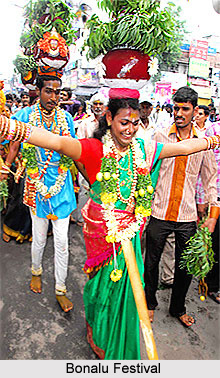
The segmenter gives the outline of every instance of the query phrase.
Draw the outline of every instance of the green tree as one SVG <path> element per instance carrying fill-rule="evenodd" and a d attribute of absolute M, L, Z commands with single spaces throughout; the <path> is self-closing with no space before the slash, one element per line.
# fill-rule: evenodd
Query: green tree
<path fill-rule="evenodd" d="M 176 6 L 175 4 L 170 2 L 167 6 L 167 9 L 170 14 L 171 17 L 174 22 L 174 27 L 175 31 L 172 39 L 170 43 L 161 55 L 158 57 L 159 59 L 160 70 L 164 71 L 167 70 L 171 69 L 175 69 L 178 63 L 178 59 L 179 59 L 182 53 L 180 47 L 183 43 L 186 35 L 188 33 L 185 27 L 186 20 L 181 20 L 181 13 L 182 9 L 180 6 Z"/>

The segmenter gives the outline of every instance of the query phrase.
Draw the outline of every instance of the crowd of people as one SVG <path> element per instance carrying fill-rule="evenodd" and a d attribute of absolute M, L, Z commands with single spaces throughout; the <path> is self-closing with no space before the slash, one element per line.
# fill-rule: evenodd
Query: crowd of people
<path fill-rule="evenodd" d="M 6 94 L 6 102 L 3 114 L 11 121 L 1 140 L 1 147 L 4 151 L 0 180 L 8 180 L 9 196 L 6 207 L 3 211 L 3 240 L 8 243 L 12 237 L 18 242 L 31 241 L 32 274 L 29 288 L 36 293 L 41 293 L 43 268 L 43 255 L 48 234 L 52 233 L 54 238 L 55 292 L 57 300 L 64 312 L 72 310 L 73 304 L 67 296 L 66 280 L 68 271 L 68 239 L 69 223 L 72 222 L 83 228 L 87 257 L 84 268 L 89 278 L 84 289 L 84 299 L 88 340 L 98 356 L 107 359 L 140 359 L 139 316 L 120 243 L 127 234 L 132 234 L 131 240 L 146 297 L 150 322 L 154 321 L 155 310 L 158 304 L 156 296 L 159 282 L 159 264 L 161 268 L 161 280 L 165 287 L 172 287 L 170 314 L 175 317 L 186 327 L 191 327 L 196 320 L 186 312 L 185 301 L 192 277 L 186 271 L 179 268 L 179 260 L 188 240 L 195 233 L 199 219 L 204 219 L 204 224 L 212 234 L 216 264 L 207 277 L 208 294 L 216 303 L 220 303 L 219 278 L 219 226 L 220 174 L 219 145 L 220 124 L 208 106 L 198 105 L 198 94 L 190 87 L 182 87 L 173 95 L 172 104 L 154 105 L 147 99 L 138 100 L 137 91 L 131 89 L 127 96 L 121 96 L 117 90 L 110 90 L 108 99 L 98 92 L 87 101 L 73 96 L 70 88 L 62 88 L 62 81 L 57 78 L 43 76 L 37 79 L 37 95 L 32 99 L 28 93 L 23 93 L 20 102 L 14 95 Z M 154 193 L 151 206 L 147 199 Z M 114 269 L 109 263 L 112 259 L 114 263 Z M 6 138 L 11 133 L 15 137 Z"/>

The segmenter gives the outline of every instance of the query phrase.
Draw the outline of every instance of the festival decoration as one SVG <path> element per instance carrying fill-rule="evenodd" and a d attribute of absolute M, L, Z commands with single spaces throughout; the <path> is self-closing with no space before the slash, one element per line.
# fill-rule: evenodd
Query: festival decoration
<path fill-rule="evenodd" d="M 22 83 L 31 91 L 35 91 L 35 83 L 37 72 L 43 75 L 54 75 L 58 77 L 62 77 L 62 70 L 68 61 L 69 57 L 68 45 L 74 43 L 76 33 L 71 26 L 75 16 L 71 7 L 63 1 L 57 0 L 36 0 L 28 2 L 24 9 L 25 25 L 20 40 L 21 53 L 19 53 L 14 61 L 15 71 L 21 74 Z"/>
<path fill-rule="evenodd" d="M 103 148 L 104 156 L 102 160 L 101 170 L 97 175 L 97 180 L 101 182 L 101 198 L 104 217 L 108 230 L 106 237 L 106 241 L 111 243 L 120 242 L 123 240 L 131 240 L 135 234 L 139 230 L 144 218 L 151 214 L 151 202 L 154 189 L 153 189 L 150 176 L 147 170 L 147 165 L 138 141 L 134 138 L 128 151 L 128 170 L 131 170 L 129 175 L 133 175 L 130 194 L 129 198 L 124 198 L 121 194 L 119 182 L 119 175 L 120 167 L 117 152 L 109 130 L 104 137 L 104 146 Z M 126 203 L 128 208 L 135 207 L 135 221 L 124 225 L 124 227 L 120 226 L 120 228 L 114 213 L 115 202 L 120 199 L 122 202 Z M 132 155 L 133 169 L 131 166 L 130 155 Z M 135 205 L 133 203 L 135 196 L 136 200 Z"/>
<path fill-rule="evenodd" d="M 153 0 L 135 0 L 131 1 L 127 0 L 100 0 L 98 3 L 99 7 L 105 10 L 110 18 L 110 22 L 102 22 L 97 15 L 93 15 L 86 23 L 90 31 L 86 44 L 89 48 L 88 56 L 93 59 L 100 55 L 117 48 L 124 48 L 135 49 L 151 56 L 156 56 L 164 51 L 171 41 L 174 31 L 174 24 L 169 13 L 168 8 L 160 9 L 160 2 Z"/>
<path fill-rule="evenodd" d="M 133 0 L 135 1 L 123 0 L 103 0 L 98 2 L 99 7 L 103 9 L 109 14 L 110 22 L 102 22 L 97 15 L 94 15 L 86 22 L 90 32 L 83 48 L 89 48 L 87 56 L 92 59 L 100 57 L 105 68 L 105 73 L 103 74 L 103 66 L 99 71 L 99 75 L 101 80 L 105 79 L 105 84 L 111 87 L 125 88 L 127 87 L 139 89 L 143 87 L 150 78 L 152 76 L 156 75 L 158 68 L 158 61 L 157 56 L 161 54 L 170 44 L 174 33 L 174 23 L 171 17 L 168 8 L 160 9 L 160 5 L 158 1 L 153 0 L 145 1 Z"/>

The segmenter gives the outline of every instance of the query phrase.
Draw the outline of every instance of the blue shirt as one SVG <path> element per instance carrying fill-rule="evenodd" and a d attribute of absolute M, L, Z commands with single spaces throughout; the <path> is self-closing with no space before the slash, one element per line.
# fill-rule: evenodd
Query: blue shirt
<path fill-rule="evenodd" d="M 45 218 L 49 213 L 53 213 L 55 215 L 60 219 L 68 217 L 73 210 L 76 209 L 76 202 L 72 178 L 70 171 L 68 170 L 65 182 L 60 192 L 49 199 L 45 199 L 38 191 L 36 197 L 36 214 L 38 217 Z M 59 162 L 61 155 L 55 151 L 54 151 L 48 167 L 41 181 L 49 188 L 55 184 L 56 179 L 58 176 L 58 172 Z M 35 105 L 31 107 L 26 107 L 22 109 L 15 114 L 10 118 L 16 119 L 28 124 L 30 115 L 35 108 Z M 47 155 L 45 153 L 45 149 L 36 146 L 36 153 L 38 165 L 40 173 L 47 159 Z M 65 112 L 66 119 L 68 124 L 68 128 L 70 133 L 73 138 L 75 138 L 75 134 L 74 123 L 72 117 L 69 113 Z M 57 123 L 57 114 L 55 114 L 55 120 Z M 47 129 L 45 122 L 44 124 L 45 129 Z"/>

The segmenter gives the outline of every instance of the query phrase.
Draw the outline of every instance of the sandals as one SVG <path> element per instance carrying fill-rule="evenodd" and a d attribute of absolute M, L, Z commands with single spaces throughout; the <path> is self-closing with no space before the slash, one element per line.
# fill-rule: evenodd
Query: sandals
<path fill-rule="evenodd" d="M 185 313 L 185 314 L 182 315 L 178 317 L 177 318 L 182 325 L 187 328 L 191 327 L 194 323 L 195 325 L 195 319 L 191 316 L 190 316 Z"/>
<path fill-rule="evenodd" d="M 4 242 L 9 243 L 11 239 L 11 237 L 4 232 L 3 231 L 3 235 L 2 238 Z"/>
<path fill-rule="evenodd" d="M 208 292 L 208 296 L 214 301 L 219 304 L 220 304 L 220 291 L 216 292 L 217 293 L 213 292 Z"/>
<path fill-rule="evenodd" d="M 70 223 L 74 223 L 73 224 L 77 223 L 77 221 L 71 214 L 70 217 Z"/>
<path fill-rule="evenodd" d="M 192 326 L 194 323 L 195 325 L 195 318 L 191 316 L 186 314 L 187 313 L 178 314 L 180 315 L 175 315 L 170 312 L 170 315 L 176 318 L 184 327 L 188 328 Z"/>

